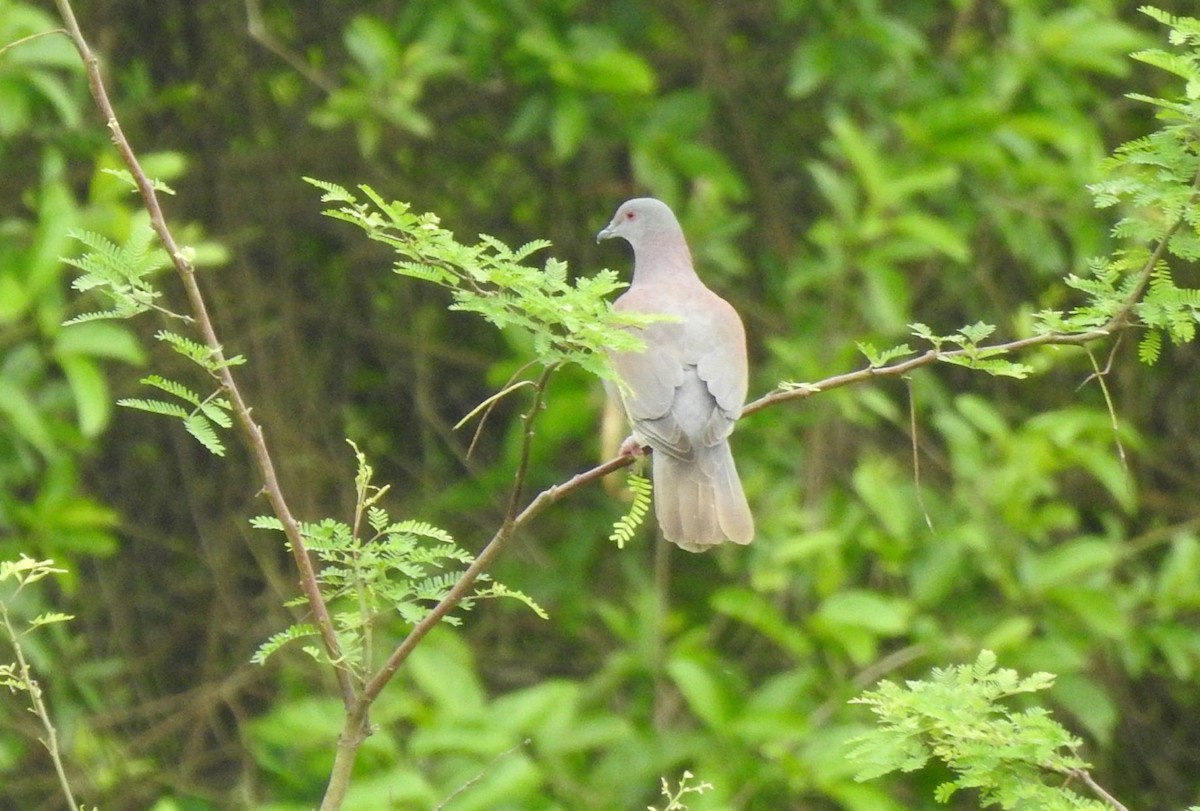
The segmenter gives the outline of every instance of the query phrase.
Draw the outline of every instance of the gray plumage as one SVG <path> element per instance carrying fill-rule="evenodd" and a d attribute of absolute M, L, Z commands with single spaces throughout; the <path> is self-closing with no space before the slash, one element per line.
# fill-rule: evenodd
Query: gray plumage
<path fill-rule="evenodd" d="M 743 324 L 733 307 L 703 285 L 694 270 L 688 246 L 675 215 L 667 205 L 651 197 L 626 201 L 596 239 L 624 238 L 634 249 L 634 274 L 629 289 L 614 302 L 614 309 L 676 316 L 679 320 L 657 322 L 637 332 L 647 346 L 643 353 L 613 353 L 612 360 L 625 389 L 609 388 L 632 426 L 635 445 L 652 449 L 655 512 L 665 537 L 687 551 L 700 552 L 727 539 L 742 545 L 752 541 L 754 524 L 727 440 L 746 400 L 748 371 Z"/>

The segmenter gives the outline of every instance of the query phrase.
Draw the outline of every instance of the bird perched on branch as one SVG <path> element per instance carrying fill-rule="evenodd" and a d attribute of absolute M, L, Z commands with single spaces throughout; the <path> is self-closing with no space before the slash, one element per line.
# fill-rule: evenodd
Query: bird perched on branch
<path fill-rule="evenodd" d="M 688 551 L 699 552 L 727 540 L 746 545 L 754 536 L 754 524 L 727 440 L 746 400 L 748 368 L 743 324 L 733 307 L 706 287 L 695 272 L 684 234 L 672 210 L 658 199 L 640 198 L 624 202 L 596 239 L 624 238 L 634 250 L 634 271 L 630 287 L 613 303 L 616 310 L 665 315 L 672 317 L 635 330 L 647 345 L 643 352 L 613 352 L 612 361 L 622 384 L 608 389 L 632 426 L 632 436 L 622 444 L 622 453 L 637 454 L 651 448 L 655 514 L 666 539 Z"/>

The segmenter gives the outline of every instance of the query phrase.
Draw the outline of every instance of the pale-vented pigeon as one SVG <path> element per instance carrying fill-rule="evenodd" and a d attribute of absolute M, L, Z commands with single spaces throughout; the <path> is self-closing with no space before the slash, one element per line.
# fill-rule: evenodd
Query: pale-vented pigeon
<path fill-rule="evenodd" d="M 688 551 L 700 552 L 727 539 L 743 545 L 752 541 L 755 527 L 727 441 L 746 398 L 748 369 L 743 324 L 733 307 L 707 288 L 696 275 L 682 229 L 670 208 L 654 198 L 639 198 L 622 203 L 609 225 L 598 233 L 597 240 L 622 237 L 635 251 L 632 284 L 614 303 L 614 309 L 674 316 L 636 331 L 646 344 L 644 352 L 613 353 L 612 361 L 625 387 L 610 386 L 610 391 L 632 426 L 633 435 L 622 448 L 624 453 L 651 447 L 655 511 L 665 538 Z"/>

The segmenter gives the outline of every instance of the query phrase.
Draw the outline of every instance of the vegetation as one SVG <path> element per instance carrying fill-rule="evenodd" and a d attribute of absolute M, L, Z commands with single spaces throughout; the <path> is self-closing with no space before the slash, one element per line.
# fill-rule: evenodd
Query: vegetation
<path fill-rule="evenodd" d="M 697 19 L 688 5 L 493 2 L 137 7 L 79 10 L 0 0 L 0 374 L 0 616 L 13 651 L 0 730 L 0 803 L 23 807 L 510 809 L 1058 807 L 1182 808 L 1197 802 L 1200 539 L 1194 504 L 1196 263 L 1200 252 L 1200 25 L 1186 7 L 1133 11 L 1105 1 L 826 6 L 799 0 L 731 4 Z M 704 276 L 746 316 L 757 392 L 733 440 L 760 531 L 752 547 L 685 557 L 653 540 L 646 480 L 630 477 L 631 496 L 594 485 L 628 464 L 600 432 L 606 348 L 631 340 L 604 302 L 620 285 L 623 263 L 587 238 L 625 196 L 660 195 L 679 211 Z"/>

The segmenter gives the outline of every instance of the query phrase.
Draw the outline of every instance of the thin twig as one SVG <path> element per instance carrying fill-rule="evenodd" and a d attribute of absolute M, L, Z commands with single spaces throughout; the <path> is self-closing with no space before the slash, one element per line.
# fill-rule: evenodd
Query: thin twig
<path fill-rule="evenodd" d="M 498 402 L 505 397 L 524 387 L 535 385 L 533 380 L 519 380 L 514 383 L 510 380 L 502 388 L 476 405 L 452 427 L 457 431 L 481 412 L 485 412 L 480 421 L 481 425 L 485 424 L 487 415 Z"/>
<path fill-rule="evenodd" d="M 816 394 L 873 379 L 903 376 L 914 370 L 956 357 L 976 356 L 981 353 L 1004 354 L 1043 345 L 1078 345 L 1109 336 L 1109 332 L 1102 328 L 1079 333 L 1050 333 L 999 344 L 955 350 L 939 350 L 931 349 L 918 356 L 884 366 L 872 366 L 851 372 L 835 375 L 815 383 L 776 389 L 749 403 L 742 410 L 743 417 L 779 403 L 806 399 Z"/>
<path fill-rule="evenodd" d="M 313 565 L 309 557 L 300 528 L 285 499 L 261 427 L 256 423 L 227 363 L 195 275 L 195 269 L 187 255 L 176 242 L 163 214 L 155 189 L 123 132 L 104 85 L 97 58 L 88 45 L 80 29 L 69 0 L 54 0 L 60 15 L 85 67 L 92 96 L 105 120 L 113 142 L 136 184 L 150 217 L 152 226 L 172 261 L 186 294 L 197 327 L 216 367 L 216 375 L 231 402 L 236 420 L 263 482 L 263 487 L 275 515 L 281 522 L 300 576 L 300 584 L 330 660 L 335 663 L 335 671 L 344 706 L 348 709 L 354 704 L 355 695 L 350 673 L 343 663 L 340 646 L 327 608 L 322 598 Z"/>
<path fill-rule="evenodd" d="M 521 513 L 516 513 L 528 468 L 530 450 L 534 436 L 533 427 L 542 406 L 546 385 L 556 365 L 545 368 L 536 385 L 533 399 L 528 412 L 524 415 L 525 427 L 522 441 L 521 460 L 514 478 L 513 491 L 505 518 L 497 532 L 441 600 L 417 623 L 365 685 L 347 713 L 339 739 L 330 779 L 320 807 L 321 811 L 332 811 L 340 808 L 348 787 L 352 766 L 358 749 L 369 732 L 366 722 L 367 715 L 373 702 L 426 635 L 469 594 L 477 580 L 506 547 L 518 528 L 556 500 L 554 487 L 541 492 Z M 569 489 L 576 489 L 628 464 L 632 459 L 625 457 L 606 464 L 573 478 L 569 483 L 578 482 Z"/>
<path fill-rule="evenodd" d="M 1104 802 L 1112 807 L 1116 811 L 1128 811 L 1127 807 L 1114 797 L 1102 787 L 1096 783 L 1087 770 L 1083 769 L 1071 769 L 1066 771 L 1067 777 L 1079 780 L 1091 791 Z"/>
<path fill-rule="evenodd" d="M 909 395 L 909 415 L 915 496 L 919 507 L 922 512 L 926 524 L 930 531 L 935 531 L 932 519 L 924 500 L 922 487 L 920 459 L 916 396 L 914 384 L 911 378 L 904 378 Z"/>
<path fill-rule="evenodd" d="M 0 57 L 7 51 L 11 49 L 42 37 L 59 34 L 68 35 L 68 31 L 63 28 L 52 29 L 52 30 L 34 33 L 18 39 L 6 44 L 0 48 Z"/>
<path fill-rule="evenodd" d="M 999 344 L 950 350 L 931 349 L 921 355 L 886 366 L 875 366 L 831 377 L 817 383 L 777 389 L 746 405 L 742 411 L 742 417 L 781 402 L 806 399 L 818 393 L 875 378 L 902 376 L 915 369 L 953 358 L 1000 355 L 1040 346 L 1083 345 L 1116 333 L 1128 326 L 1129 318 L 1150 281 L 1155 268 L 1164 255 L 1171 240 L 1185 222 L 1182 216 L 1160 237 L 1151 254 L 1138 272 L 1136 284 L 1117 311 L 1101 327 L 1074 333 L 1049 332 Z M 1200 193 L 1200 171 L 1193 180 L 1193 201 Z"/>
<path fill-rule="evenodd" d="M 54 767 L 59 784 L 70 811 L 75 811 L 80 808 L 74 797 L 73 792 L 66 774 L 58 743 L 57 732 L 43 699 L 41 687 L 34 678 L 19 641 L 19 636 L 10 621 L 9 615 L 4 605 L 0 602 L 0 620 L 15 652 L 20 679 L 28 694 L 33 705 L 33 711 L 41 723 L 46 735 L 45 739 L 39 739 L 48 752 Z"/>
<path fill-rule="evenodd" d="M 555 486 L 541 492 L 518 514 L 514 508 L 519 500 L 528 463 L 528 450 L 533 438 L 533 421 L 540 410 L 546 382 L 554 367 L 547 367 L 537 384 L 533 404 L 525 416 L 526 430 L 523 437 L 522 462 L 515 477 L 513 495 L 505 520 L 489 542 L 450 590 L 412 630 L 393 652 L 387 661 L 364 686 L 360 702 L 369 704 L 376 697 L 421 640 L 451 611 L 467 596 L 477 579 L 509 542 L 517 529 L 563 496 L 630 463 L 632 457 L 620 457 L 576 476 L 562 485 Z"/>
<path fill-rule="evenodd" d="M 544 406 L 545 391 L 551 377 L 558 367 L 558 363 L 552 363 L 544 368 L 535 385 L 533 401 L 528 412 L 522 417 L 525 428 L 522 439 L 519 463 L 516 471 L 508 508 L 506 512 L 505 521 L 510 523 L 518 512 L 527 475 L 531 456 L 534 434 L 534 426 L 536 418 Z"/>
<path fill-rule="evenodd" d="M 300 75 L 327 94 L 331 94 L 337 90 L 337 84 L 323 73 L 314 68 L 310 63 L 290 50 L 271 33 L 264 20 L 258 0 L 246 0 L 247 30 L 251 38 L 257 41 L 284 61 Z"/>
<path fill-rule="evenodd" d="M 1077 392 L 1081 390 L 1089 383 L 1096 378 L 1108 375 L 1112 368 L 1116 354 L 1123 340 L 1124 334 L 1119 332 L 1109 352 L 1105 366 L 1101 371 L 1093 356 L 1092 358 L 1093 374 L 1087 376 L 1075 389 Z M 1091 350 L 1087 349 L 1089 356 L 1091 356 Z"/>
<path fill-rule="evenodd" d="M 499 754 L 477 774 L 465 782 L 456 789 L 434 808 L 433 811 L 441 811 L 456 797 L 460 795 L 484 778 L 496 765 L 517 751 L 531 744 L 531 739 L 526 738 L 507 750 Z"/>
<path fill-rule="evenodd" d="M 467 458 L 469 459 L 482 436 L 485 424 L 501 398 L 519 388 L 528 385 L 534 385 L 533 381 L 517 379 L 537 361 L 530 360 L 512 373 L 499 393 L 490 397 L 466 415 L 454 427 L 454 431 L 463 425 L 486 404 L 486 408 L 476 427 L 466 453 Z"/>
<path fill-rule="evenodd" d="M 1126 476 L 1126 480 L 1131 496 L 1133 492 L 1133 483 L 1127 457 L 1123 443 L 1120 436 L 1120 427 L 1114 403 L 1106 381 L 1107 375 L 1111 368 L 1113 357 L 1110 353 L 1108 364 L 1105 369 L 1101 370 L 1092 352 L 1089 348 L 1087 353 L 1094 370 L 1091 378 L 1096 380 L 1101 390 L 1106 406 L 1110 420 L 1110 424 L 1119 459 Z"/>

